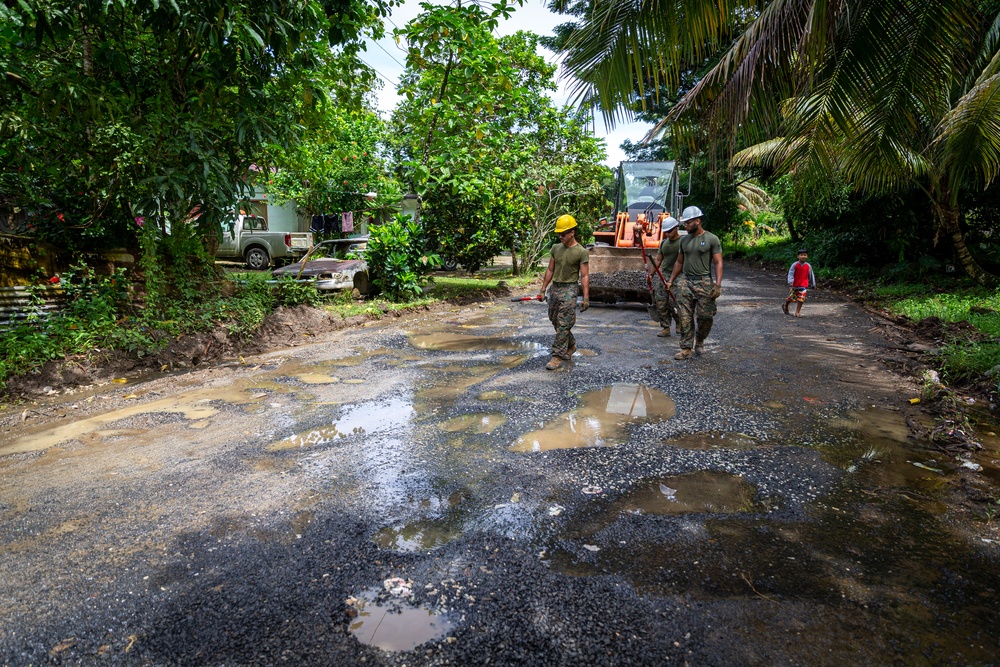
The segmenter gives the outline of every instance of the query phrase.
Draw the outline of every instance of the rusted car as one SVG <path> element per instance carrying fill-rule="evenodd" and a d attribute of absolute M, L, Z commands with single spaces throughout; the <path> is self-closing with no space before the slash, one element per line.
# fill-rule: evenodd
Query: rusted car
<path fill-rule="evenodd" d="M 351 254 L 363 256 L 363 245 L 367 238 L 355 238 L 328 240 L 315 245 L 303 259 L 272 271 L 272 275 L 278 278 L 289 277 L 294 279 L 313 281 L 317 289 L 322 291 L 339 290 L 352 290 L 357 289 L 360 294 L 367 294 L 370 286 L 367 263 L 362 259 L 337 259 L 338 251 L 353 246 Z"/>

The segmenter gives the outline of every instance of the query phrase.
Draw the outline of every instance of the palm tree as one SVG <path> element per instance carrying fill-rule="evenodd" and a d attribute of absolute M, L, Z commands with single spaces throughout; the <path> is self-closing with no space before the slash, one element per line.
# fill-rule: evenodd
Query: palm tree
<path fill-rule="evenodd" d="M 989 186 L 1000 169 L 1000 2 L 989 0 L 772 0 L 763 8 L 722 59 L 669 113 L 654 133 L 674 122 L 673 135 L 725 145 L 736 154 L 736 164 L 766 163 L 773 167 L 828 173 L 837 172 L 860 191 L 881 194 L 919 186 L 927 195 L 940 233 L 950 239 L 962 268 L 980 284 L 997 285 L 997 278 L 980 267 L 967 248 L 961 229 L 960 195 L 964 188 Z M 610 18 L 623 15 L 606 7 L 592 17 L 604 20 L 603 26 L 585 25 L 569 42 L 566 66 L 579 80 L 579 90 L 592 89 L 599 100 L 618 105 L 636 94 L 625 89 L 623 77 L 670 67 L 669 60 L 653 58 L 673 32 L 635 31 L 626 19 L 616 32 Z M 612 44 L 621 35 L 630 35 L 637 56 L 622 62 L 614 49 L 605 49 L 608 58 L 596 58 L 596 46 Z M 712 0 L 675 0 L 695 18 Z M 673 45 L 678 52 L 691 53 L 697 46 L 690 40 Z M 595 0 L 601 4 L 634 6 L 623 0 Z M 733 2 L 729 12 L 752 11 Z M 717 20 L 709 26 L 718 30 L 727 23 Z M 703 30 L 698 39 L 710 39 Z"/>

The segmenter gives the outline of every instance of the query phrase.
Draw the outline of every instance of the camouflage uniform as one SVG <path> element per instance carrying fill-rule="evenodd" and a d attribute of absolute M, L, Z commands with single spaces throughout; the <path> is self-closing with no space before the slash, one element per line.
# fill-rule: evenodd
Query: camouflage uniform
<path fill-rule="evenodd" d="M 715 285 L 710 275 L 693 277 L 682 274 L 678 278 L 678 282 L 675 286 L 678 316 L 678 323 L 681 335 L 680 349 L 693 349 L 696 339 L 699 344 L 709 336 L 713 323 L 713 319 L 717 311 L 716 302 L 709 295 Z M 697 332 L 695 332 L 695 318 L 697 322 Z M 697 307 L 697 318 L 695 316 Z"/>
<path fill-rule="evenodd" d="M 556 330 L 556 334 L 552 349 L 552 356 L 567 360 L 571 357 L 569 350 L 576 347 L 575 339 L 571 331 L 576 321 L 576 307 L 578 291 L 577 283 L 553 283 L 548 298 L 548 316 Z"/>
<path fill-rule="evenodd" d="M 669 329 L 671 321 L 675 322 L 677 331 L 680 331 L 680 321 L 677 307 L 676 306 L 676 295 L 677 289 L 676 285 L 671 291 L 675 298 L 671 298 L 661 278 L 654 272 L 651 279 L 653 284 L 654 296 L 654 302 L 660 324 L 664 328 Z M 665 278 L 669 278 L 669 268 L 668 272 L 663 274 Z"/>

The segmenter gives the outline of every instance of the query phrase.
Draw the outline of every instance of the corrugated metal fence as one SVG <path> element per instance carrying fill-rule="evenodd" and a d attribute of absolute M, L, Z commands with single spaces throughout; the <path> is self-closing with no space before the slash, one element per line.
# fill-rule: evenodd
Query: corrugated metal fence
<path fill-rule="evenodd" d="M 65 303 L 66 295 L 65 290 L 58 286 L 15 286 L 13 287 L 0 287 L 0 329 L 5 329 L 31 318 L 45 319 L 62 309 Z"/>

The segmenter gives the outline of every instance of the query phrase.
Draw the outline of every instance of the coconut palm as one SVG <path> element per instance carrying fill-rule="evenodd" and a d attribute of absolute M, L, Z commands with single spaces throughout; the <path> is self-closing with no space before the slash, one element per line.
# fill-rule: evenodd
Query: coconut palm
<path fill-rule="evenodd" d="M 765 163 L 781 169 L 840 175 L 860 190 L 879 194 L 918 186 L 927 193 L 938 228 L 952 243 L 961 264 L 968 274 L 983 284 L 996 284 L 997 278 L 983 270 L 968 251 L 960 226 L 959 195 L 965 187 L 985 187 L 995 180 L 1000 165 L 1000 2 L 989 0 L 771 0 L 718 63 L 665 118 L 659 130 L 674 122 L 673 135 L 727 144 L 732 151 L 756 143 L 736 155 L 737 164 Z M 581 29 L 570 42 L 567 66 L 580 80 L 580 89 L 592 88 L 597 98 L 616 105 L 629 98 L 623 76 L 648 79 L 650 69 L 670 67 L 670 61 L 650 59 L 673 32 L 642 33 L 648 47 L 627 24 L 617 33 L 607 27 L 615 12 L 605 8 L 603 28 Z M 632 35 L 638 56 L 624 62 L 595 58 L 591 37 L 602 33 L 605 44 L 614 43 L 613 35 Z M 695 8 L 718 4 L 710 0 L 676 0 L 695 18 Z M 676 50 L 691 51 L 691 42 L 675 45 Z M 596 1 L 633 6 L 621 0 Z M 747 11 L 733 4 L 728 11 Z M 713 30 L 726 24 L 716 20 Z"/>

